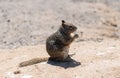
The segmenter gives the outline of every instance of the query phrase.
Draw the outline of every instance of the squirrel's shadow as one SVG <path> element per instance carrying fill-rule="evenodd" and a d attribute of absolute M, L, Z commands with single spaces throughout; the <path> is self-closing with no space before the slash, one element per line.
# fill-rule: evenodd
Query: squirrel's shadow
<path fill-rule="evenodd" d="M 71 61 L 69 62 L 61 62 L 49 60 L 48 61 L 47 63 L 53 65 L 62 67 L 66 69 L 71 67 L 75 67 L 81 65 L 81 63 L 76 61 L 77 60 L 71 59 Z"/>

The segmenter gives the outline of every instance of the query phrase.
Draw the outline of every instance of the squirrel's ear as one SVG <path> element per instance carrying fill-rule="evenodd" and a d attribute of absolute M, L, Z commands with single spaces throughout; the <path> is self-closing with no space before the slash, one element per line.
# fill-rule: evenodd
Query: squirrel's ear
<path fill-rule="evenodd" d="M 66 21 L 62 20 L 62 24 L 66 23 L 64 22 Z"/>

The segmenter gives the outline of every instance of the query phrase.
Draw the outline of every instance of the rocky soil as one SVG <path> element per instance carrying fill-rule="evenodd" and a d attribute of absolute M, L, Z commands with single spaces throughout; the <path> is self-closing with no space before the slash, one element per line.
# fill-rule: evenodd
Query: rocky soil
<path fill-rule="evenodd" d="M 0 78 L 120 78 L 120 42 L 120 0 L 0 0 L 0 56 Z M 62 62 L 58 63 L 45 62 L 21 68 L 18 67 L 18 64 L 23 61 L 38 57 L 48 57 L 48 53 L 47 55 L 45 48 L 45 43 L 46 39 L 49 35 L 57 30 L 61 24 L 62 19 L 72 23 L 78 27 L 78 29 L 76 33 L 78 33 L 80 37 L 75 41 L 73 43 L 70 48 L 70 53 L 75 53 L 77 54 L 72 57 L 75 61 L 82 63 L 79 65 L 74 64 L 76 63 L 66 63 Z M 81 36 L 81 32 L 83 33 Z"/>

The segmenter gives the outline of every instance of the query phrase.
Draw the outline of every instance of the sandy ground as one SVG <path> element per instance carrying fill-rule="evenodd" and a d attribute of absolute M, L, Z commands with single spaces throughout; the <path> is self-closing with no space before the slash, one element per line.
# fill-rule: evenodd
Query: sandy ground
<path fill-rule="evenodd" d="M 32 58 L 41 57 L 46 57 L 48 56 L 45 50 L 45 46 L 44 45 L 32 46 L 21 47 L 17 49 L 9 50 L 1 50 L 0 53 L 2 59 L 0 59 L 0 63 L 1 69 L 0 67 L 1 78 L 24 78 L 25 75 L 26 76 L 33 76 L 28 78 L 119 78 L 120 76 L 120 52 L 119 54 L 120 47 L 119 49 L 120 43 L 119 45 L 120 41 L 118 40 L 109 39 L 105 39 L 100 42 L 89 41 L 73 43 L 71 46 L 70 51 L 70 53 L 77 53 L 72 58 L 78 62 L 79 62 L 82 64 L 80 65 L 72 63 L 63 63 L 65 62 L 59 63 L 61 62 L 55 63 L 50 63 L 45 62 L 34 65 L 29 66 L 20 68 L 18 66 L 19 63 L 23 61 L 28 60 Z M 15 75 L 12 73 L 16 71 L 20 71 L 21 73 L 19 74 L 15 74 Z M 12 76 L 14 77 L 11 77 Z M 28 77 L 25 77 L 26 78 Z"/>
<path fill-rule="evenodd" d="M 50 1 L 44 0 L 0 0 L 0 56 L 0 78 L 120 78 L 120 42 L 120 0 L 48 0 Z M 80 62 L 80 65 L 74 63 L 56 62 L 45 62 L 21 68 L 18 67 L 18 64 L 23 61 L 38 57 L 48 57 L 48 55 L 45 49 L 45 41 L 48 36 L 59 28 L 62 19 L 72 23 L 78 27 L 78 29 L 76 33 L 78 33 L 80 37 L 75 41 L 72 44 L 70 48 L 70 53 L 75 53 L 77 54 L 72 57 L 76 62 Z M 13 73 L 16 71 L 20 71 L 20 73 L 16 74 Z M 81 35 L 81 32 L 83 32 L 83 35 Z"/>

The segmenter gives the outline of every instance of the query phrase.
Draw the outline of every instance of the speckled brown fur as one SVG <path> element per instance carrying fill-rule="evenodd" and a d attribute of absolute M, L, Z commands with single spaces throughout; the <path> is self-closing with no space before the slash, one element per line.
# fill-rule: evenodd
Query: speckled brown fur
<path fill-rule="evenodd" d="M 72 38 L 71 33 L 72 33 L 76 31 L 77 29 L 77 27 L 70 23 L 66 23 L 63 19 L 62 21 L 62 24 L 58 30 L 53 34 L 48 37 L 46 41 L 46 49 L 48 53 L 49 54 L 51 59 L 53 60 L 60 61 L 66 61 L 66 58 L 70 56 L 68 54 L 70 45 L 74 40 L 74 39 L 78 38 L 78 34 L 75 34 Z"/>

